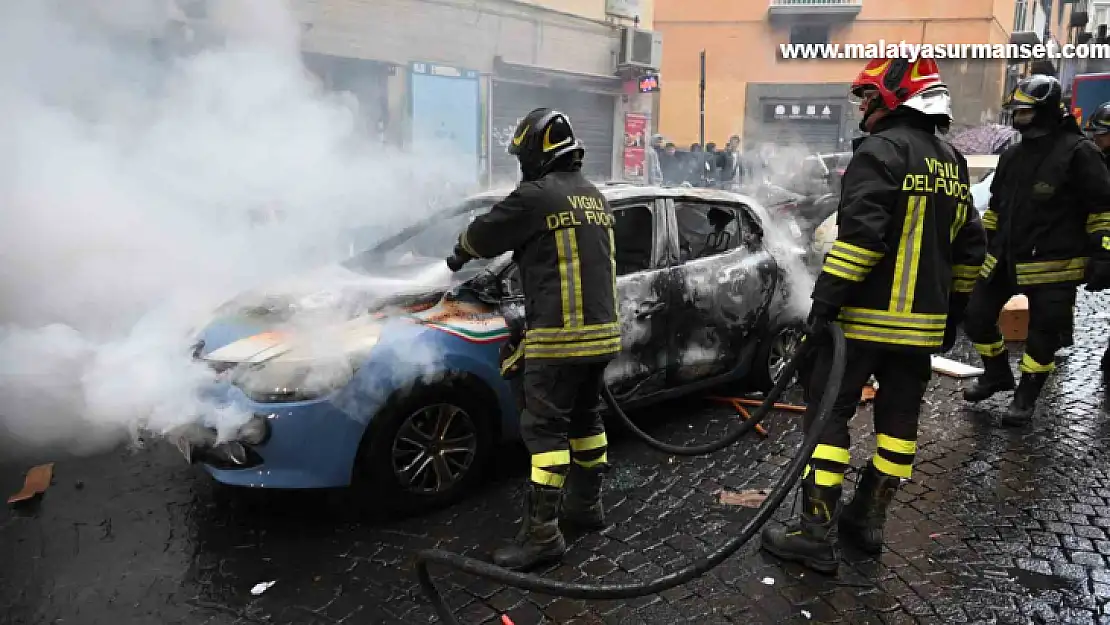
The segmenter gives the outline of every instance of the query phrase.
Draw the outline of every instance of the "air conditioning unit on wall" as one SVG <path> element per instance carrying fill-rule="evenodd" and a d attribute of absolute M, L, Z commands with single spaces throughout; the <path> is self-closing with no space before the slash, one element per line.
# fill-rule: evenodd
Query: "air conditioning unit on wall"
<path fill-rule="evenodd" d="M 660 69 L 662 54 L 662 34 L 657 32 L 642 30 L 628 26 L 622 26 L 620 36 L 620 45 L 617 56 L 617 69 L 647 69 L 656 70 Z"/>

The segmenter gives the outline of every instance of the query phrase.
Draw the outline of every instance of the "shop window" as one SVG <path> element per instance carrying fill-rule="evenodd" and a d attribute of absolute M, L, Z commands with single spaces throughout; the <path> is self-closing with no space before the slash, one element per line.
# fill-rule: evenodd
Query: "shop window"
<path fill-rule="evenodd" d="M 616 267 L 618 275 L 624 275 L 650 269 L 652 264 L 652 251 L 654 235 L 652 210 L 646 206 L 640 205 L 614 209 L 615 224 L 614 229 L 614 237 L 616 248 Z"/>
<path fill-rule="evenodd" d="M 826 26 L 814 25 L 807 25 L 803 26 L 795 26 L 790 28 L 790 44 L 805 45 L 809 44 L 820 45 L 829 43 L 829 28 Z"/>

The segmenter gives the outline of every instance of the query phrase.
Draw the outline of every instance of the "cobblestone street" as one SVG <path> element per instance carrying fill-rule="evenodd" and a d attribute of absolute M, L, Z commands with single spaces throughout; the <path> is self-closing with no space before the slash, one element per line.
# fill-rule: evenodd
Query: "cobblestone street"
<path fill-rule="evenodd" d="M 921 445 L 914 476 L 899 494 L 887 530 L 887 548 L 877 561 L 848 549 L 838 578 L 819 576 L 760 554 L 757 538 L 712 573 L 677 589 L 631 602 L 587 603 L 530 594 L 435 570 L 464 623 L 486 623 L 507 612 L 517 625 L 544 623 L 668 624 L 673 623 L 1110 623 L 1110 421 L 1104 411 L 1098 365 L 1110 328 L 1105 299 L 1081 293 L 1073 347 L 1064 352 L 1034 425 L 1012 431 L 991 426 L 991 413 L 1006 409 L 1008 393 L 973 411 L 958 398 L 960 381 L 936 375 L 922 416 Z M 185 466 L 176 451 L 161 443 L 148 450 L 57 462 L 54 483 L 36 509 L 0 513 L 0 622 L 26 624 L 356 624 L 436 622 L 416 585 L 411 563 L 417 550 L 436 546 L 481 557 L 515 531 L 525 462 L 519 450 L 503 461 L 505 476 L 454 508 L 415 519 L 382 523 L 354 517 L 339 494 L 280 494 L 235 491 L 213 485 L 202 471 Z M 599 534 L 576 537 L 563 564 L 547 574 L 561 580 L 614 582 L 650 579 L 682 566 L 722 544 L 742 526 L 753 510 L 717 504 L 716 492 L 769 487 L 800 442 L 799 416 L 779 411 L 766 420 L 770 438 L 751 437 L 734 448 L 703 459 L 668 458 L 617 435 L 610 456 L 617 465 L 604 491 L 611 527 Z M 707 441 L 734 422 L 728 410 L 697 399 L 664 406 L 643 417 L 653 435 L 671 442 Z M 855 420 L 854 464 L 861 466 L 872 452 L 868 407 Z M 9 466 L 0 471 L 0 483 L 9 495 L 18 489 L 27 465 Z M 960 345 L 957 358 L 978 365 L 968 345 Z M 260 597 L 250 594 L 255 583 L 277 581 Z"/>

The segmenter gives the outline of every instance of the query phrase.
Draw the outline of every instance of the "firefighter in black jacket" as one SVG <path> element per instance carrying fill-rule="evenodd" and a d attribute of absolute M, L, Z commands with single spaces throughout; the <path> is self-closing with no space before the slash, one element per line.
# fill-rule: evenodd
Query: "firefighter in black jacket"
<path fill-rule="evenodd" d="M 1008 411 L 1001 419 L 1002 425 L 1015 426 L 1029 422 L 1047 377 L 1055 368 L 1055 354 L 1072 325 L 1077 285 L 1087 282 L 1089 291 L 1110 287 L 1110 177 L 1097 147 L 1082 134 L 1074 117 L 1064 108 L 1060 83 L 1051 76 L 1035 74 L 1020 81 L 1005 103 L 1023 140 L 1002 153 L 991 187 L 991 200 L 982 220 L 988 231 L 988 254 L 968 306 L 964 330 L 983 360 L 985 372 L 964 391 L 964 399 L 975 403 L 999 392 L 1016 388 L 998 318 L 1006 302 L 1018 292 L 1027 295 L 1029 304 L 1028 337 L 1020 364 L 1021 376 Z"/>
<path fill-rule="evenodd" d="M 516 189 L 487 213 L 476 218 L 461 235 L 448 265 L 455 271 L 471 258 L 490 258 L 512 250 L 521 275 L 526 322 L 521 343 L 502 365 L 503 371 L 521 368 L 524 403 L 521 419 L 522 437 L 531 455 L 531 478 L 527 491 L 526 512 L 516 542 L 493 553 L 496 565 L 522 571 L 560 558 L 567 548 L 558 523 L 560 518 L 594 530 L 605 526 L 600 497 L 602 473 L 607 466 L 607 438 L 598 409 L 604 369 L 622 349 L 616 295 L 613 217 L 606 199 L 580 172 L 585 149 L 574 134 L 569 120 L 560 112 L 544 108 L 533 110 L 519 123 L 508 151 L 519 159 L 523 180 Z M 568 490 L 563 501 L 564 481 Z"/>
<path fill-rule="evenodd" d="M 930 355 L 947 349 L 955 340 L 955 330 L 985 253 L 983 228 L 971 200 L 966 160 L 937 134 L 951 124 L 950 97 L 934 60 L 879 59 L 870 63 L 852 85 L 852 95 L 860 99 L 861 129 L 870 134 L 854 143 L 854 154 L 844 175 L 838 218 L 838 234 L 815 285 L 806 341 L 820 341 L 808 372 L 806 430 L 811 427 L 832 362 L 831 345 L 821 340 L 830 324 L 837 323 L 847 338 L 847 358 L 842 387 L 833 407 L 835 414 L 812 455 L 801 484 L 802 506 L 800 517 L 784 527 L 767 527 L 763 533 L 763 549 L 827 574 L 838 570 L 840 536 L 870 553 L 880 553 L 887 510 L 901 481 L 910 477 L 915 456 L 920 406 L 932 373 Z M 864 385 L 873 374 L 880 384 L 874 401 L 875 452 L 858 483 L 855 496 L 841 514 L 842 482 L 851 458 L 848 422 L 854 414 Z"/>
<path fill-rule="evenodd" d="M 1106 165 L 1110 169 L 1110 102 L 1105 102 L 1088 118 L 1085 129 L 1089 136 L 1101 151 Z M 1100 366 L 1104 385 L 1110 388 L 1110 344 L 1103 355 Z M 1086 288 L 1092 289 L 1089 283 Z"/>

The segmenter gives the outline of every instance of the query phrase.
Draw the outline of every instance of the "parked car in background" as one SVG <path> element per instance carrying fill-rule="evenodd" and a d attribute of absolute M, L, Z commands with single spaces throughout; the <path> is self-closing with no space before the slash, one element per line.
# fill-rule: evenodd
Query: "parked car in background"
<path fill-rule="evenodd" d="M 497 444 L 518 435 L 518 412 L 511 388 L 499 373 L 499 349 L 524 315 L 519 273 L 510 255 L 471 263 L 452 277 L 443 263 L 465 225 L 507 194 L 508 189 L 476 195 L 303 282 L 319 285 L 314 293 L 275 285 L 238 298 L 223 306 L 197 336 L 193 357 L 211 370 L 210 400 L 254 416 L 237 432 L 222 440 L 214 429 L 197 427 L 176 435 L 178 446 L 190 461 L 200 463 L 217 481 L 238 486 L 277 488 L 361 487 L 375 505 L 409 510 L 445 504 L 461 496 L 478 481 Z M 773 384 L 801 338 L 801 317 L 788 308 L 787 267 L 801 259 L 806 251 L 778 234 L 765 207 L 751 197 L 719 190 L 606 185 L 601 188 L 614 209 L 617 282 L 624 349 L 606 371 L 606 381 L 623 406 L 630 408 L 726 384 L 766 390 Z"/>

